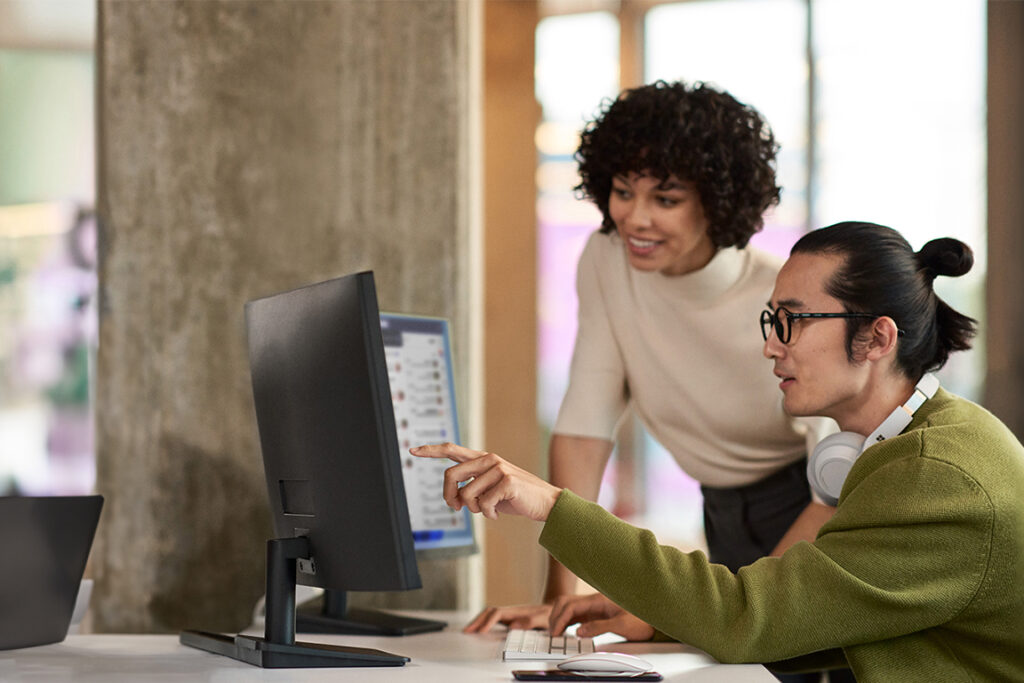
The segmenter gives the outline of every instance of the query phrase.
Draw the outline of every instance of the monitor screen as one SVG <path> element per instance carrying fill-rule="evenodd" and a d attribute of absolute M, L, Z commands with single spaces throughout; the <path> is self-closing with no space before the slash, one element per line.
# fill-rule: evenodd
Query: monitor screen
<path fill-rule="evenodd" d="M 385 313 L 381 315 L 381 326 L 408 508 L 416 552 L 429 557 L 453 554 L 469 554 L 476 550 L 470 511 L 465 508 L 457 513 L 446 505 L 442 497 L 443 472 L 451 464 L 446 461 L 415 458 L 408 453 L 409 448 L 426 443 L 460 442 L 448 324 L 445 319 Z"/>

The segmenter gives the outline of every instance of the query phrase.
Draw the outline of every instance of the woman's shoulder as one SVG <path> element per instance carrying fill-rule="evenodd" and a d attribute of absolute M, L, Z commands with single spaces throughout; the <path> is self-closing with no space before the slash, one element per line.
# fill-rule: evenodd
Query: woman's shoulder
<path fill-rule="evenodd" d="M 617 282 L 629 277 L 629 264 L 619 236 L 614 233 L 603 233 L 595 230 L 587 239 L 579 259 L 578 268 L 580 272 L 588 272 L 599 280 Z"/>
<path fill-rule="evenodd" d="M 616 233 L 604 233 L 599 230 L 595 230 L 589 236 L 582 252 L 581 261 L 587 259 L 604 262 L 609 262 L 619 256 L 621 256 L 622 250 L 620 239 Z"/>
<path fill-rule="evenodd" d="M 774 280 L 785 261 L 783 257 L 756 247 L 749 245 L 741 250 L 746 254 L 749 269 L 753 276 L 757 277 L 770 279 L 774 285 Z"/>

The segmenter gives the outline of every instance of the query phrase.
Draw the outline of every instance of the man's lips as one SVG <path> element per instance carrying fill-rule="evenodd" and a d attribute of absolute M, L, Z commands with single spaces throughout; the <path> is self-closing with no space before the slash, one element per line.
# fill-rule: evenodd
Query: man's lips
<path fill-rule="evenodd" d="M 796 381 L 794 377 L 784 374 L 786 373 L 775 372 L 774 374 L 781 380 L 779 385 L 781 389 L 785 389 L 792 385 Z"/>

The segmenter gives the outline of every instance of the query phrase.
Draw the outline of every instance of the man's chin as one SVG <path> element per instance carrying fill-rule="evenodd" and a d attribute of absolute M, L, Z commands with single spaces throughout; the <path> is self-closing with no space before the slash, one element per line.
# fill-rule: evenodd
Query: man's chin
<path fill-rule="evenodd" d="M 796 402 L 792 402 L 788 400 L 783 400 L 783 406 L 784 412 L 791 417 L 809 417 L 814 416 L 817 414 L 808 410 L 806 406 L 802 406 Z"/>

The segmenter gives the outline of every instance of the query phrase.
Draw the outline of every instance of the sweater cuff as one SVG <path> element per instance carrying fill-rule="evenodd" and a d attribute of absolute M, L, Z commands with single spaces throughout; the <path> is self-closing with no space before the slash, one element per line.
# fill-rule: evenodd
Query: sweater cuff
<path fill-rule="evenodd" d="M 551 551 L 563 544 L 568 532 L 571 539 L 571 529 L 582 514 L 582 509 L 590 502 L 578 496 L 568 489 L 563 489 L 549 513 L 541 532 L 539 539 L 540 544 L 547 550 Z"/>

